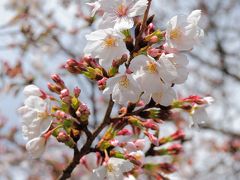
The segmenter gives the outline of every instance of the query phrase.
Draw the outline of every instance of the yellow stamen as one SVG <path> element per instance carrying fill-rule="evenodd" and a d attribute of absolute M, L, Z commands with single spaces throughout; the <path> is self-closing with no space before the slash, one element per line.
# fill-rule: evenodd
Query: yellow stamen
<path fill-rule="evenodd" d="M 127 76 L 123 76 L 123 78 L 122 76 L 119 82 L 120 85 L 126 88 L 129 86 L 129 79 L 128 81 Z"/>
<path fill-rule="evenodd" d="M 122 17 L 120 16 L 126 16 L 127 12 L 127 7 L 122 4 L 119 6 L 118 7 L 117 12 L 118 16 Z"/>
<path fill-rule="evenodd" d="M 178 28 L 173 28 L 175 29 L 171 30 L 170 35 L 170 39 L 171 39 L 175 40 L 180 38 L 182 35 L 182 33 L 180 29 Z"/>
<path fill-rule="evenodd" d="M 110 36 L 108 37 L 104 40 L 104 42 L 105 46 L 110 47 L 112 47 L 116 46 L 117 39 L 111 36 Z"/>
<path fill-rule="evenodd" d="M 149 61 L 147 63 L 146 69 L 148 72 L 153 74 L 158 72 L 157 67 L 158 66 L 154 63 Z"/>
<path fill-rule="evenodd" d="M 106 167 L 108 172 L 113 172 L 114 170 L 114 168 L 112 164 L 108 164 L 107 167 Z"/>

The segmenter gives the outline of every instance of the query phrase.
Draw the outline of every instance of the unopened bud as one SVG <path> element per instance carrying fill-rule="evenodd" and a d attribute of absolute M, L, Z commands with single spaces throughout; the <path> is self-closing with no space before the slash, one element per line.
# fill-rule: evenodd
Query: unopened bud
<path fill-rule="evenodd" d="M 74 95 L 76 98 L 79 97 L 80 93 L 81 93 L 81 89 L 79 87 L 75 87 L 74 90 Z"/>
<path fill-rule="evenodd" d="M 60 87 L 57 85 L 51 84 L 53 83 L 48 83 L 47 86 L 48 84 L 48 89 L 53 92 L 59 94 L 60 94 L 61 90 L 62 90 L 61 87 Z"/>
<path fill-rule="evenodd" d="M 59 142 L 63 142 L 64 143 L 70 139 L 70 137 L 64 132 L 59 132 L 58 137 L 57 135 L 57 139 Z"/>
<path fill-rule="evenodd" d="M 159 143 L 157 137 L 156 137 L 152 134 L 146 131 L 144 133 L 149 139 L 151 143 L 157 146 L 159 145 Z"/>
<path fill-rule="evenodd" d="M 159 129 L 158 125 L 152 120 L 150 119 L 146 120 L 148 121 L 142 122 L 142 125 L 146 128 L 148 128 L 154 130 L 159 130 Z"/>
<path fill-rule="evenodd" d="M 175 140 L 181 140 L 185 138 L 185 132 L 182 130 L 181 129 L 177 130 L 173 135 L 172 133 L 171 137 L 174 141 Z"/>
<path fill-rule="evenodd" d="M 106 82 L 108 78 L 104 77 L 102 79 L 97 82 L 98 86 L 98 87 L 100 90 L 104 90 L 106 86 Z"/>
<path fill-rule="evenodd" d="M 51 79 L 58 85 L 62 88 L 66 87 L 65 86 L 65 83 L 64 82 L 58 74 L 53 74 L 52 76 L 51 74 Z"/>
<path fill-rule="evenodd" d="M 70 94 L 68 89 L 63 89 L 62 91 L 61 89 L 60 96 L 61 100 L 62 99 L 66 97 L 69 97 Z"/>
<path fill-rule="evenodd" d="M 116 134 L 119 136 L 132 135 L 132 133 L 127 129 L 123 129 L 121 130 Z"/>

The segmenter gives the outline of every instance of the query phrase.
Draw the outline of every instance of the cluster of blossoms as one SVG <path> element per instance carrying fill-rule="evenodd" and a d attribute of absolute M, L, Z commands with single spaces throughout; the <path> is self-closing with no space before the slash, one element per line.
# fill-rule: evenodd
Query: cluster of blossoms
<path fill-rule="evenodd" d="M 68 178 L 78 161 L 82 167 L 81 177 L 113 180 L 146 178 L 164 179 L 165 174 L 175 172 L 173 162 L 157 162 L 149 157 L 155 156 L 156 160 L 159 156 L 175 156 L 183 150 L 180 143 L 174 144 L 170 142 L 184 140 L 184 133 L 181 129 L 166 137 L 159 137 L 159 128 L 163 120 L 170 118 L 171 110 L 180 109 L 187 112 L 200 123 L 202 120 L 199 114 L 205 114 L 205 106 L 211 102 L 211 98 L 203 98 L 196 96 L 192 96 L 182 99 L 178 99 L 174 90 L 175 85 L 184 83 L 188 76 L 188 60 L 184 52 L 190 51 L 193 47 L 203 36 L 203 31 L 198 25 L 201 15 L 201 10 L 195 10 L 188 16 L 174 16 L 167 24 L 167 28 L 164 32 L 156 28 L 153 22 L 154 16 L 147 17 L 151 1 L 145 0 L 100 0 L 90 4 L 93 8 L 92 15 L 94 16 L 99 10 L 103 13 L 98 30 L 86 35 L 87 43 L 84 49 L 85 56 L 79 60 L 69 59 L 64 66 L 71 73 L 84 75 L 96 83 L 103 94 L 110 97 L 109 104 L 104 118 L 101 124 L 92 133 L 88 126 L 90 111 L 87 106 L 78 99 L 81 91 L 77 86 L 71 93 L 59 75 L 52 75 L 53 83 L 48 84 L 49 90 L 60 97 L 56 98 L 47 94 L 34 85 L 29 85 L 23 90 L 27 98 L 22 108 L 18 109 L 23 118 L 23 133 L 28 141 L 27 150 L 35 157 L 39 157 L 43 152 L 47 139 L 52 135 L 58 140 L 74 150 L 74 158 L 72 162 L 62 175 L 62 179 Z M 117 117 L 111 117 L 111 113 L 114 103 L 119 104 L 121 108 Z M 87 135 L 87 140 L 79 151 L 77 143 L 83 134 Z M 97 143 L 93 143 L 102 131 L 104 134 Z M 138 19 L 143 15 L 142 22 Z"/>

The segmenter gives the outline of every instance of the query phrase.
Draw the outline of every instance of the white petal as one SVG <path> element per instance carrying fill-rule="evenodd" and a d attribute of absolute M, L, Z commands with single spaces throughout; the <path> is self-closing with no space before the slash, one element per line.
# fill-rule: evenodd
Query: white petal
<path fill-rule="evenodd" d="M 26 86 L 23 91 L 24 95 L 29 96 L 41 96 L 42 94 L 39 88 L 36 86 L 32 84 L 27 86 Z"/>
<path fill-rule="evenodd" d="M 146 9 L 148 2 L 148 0 L 138 0 L 137 2 L 136 0 L 133 6 L 133 7 L 130 8 L 129 13 L 129 17 L 133 17 L 141 15 L 143 15 Z"/>
<path fill-rule="evenodd" d="M 30 152 L 31 157 L 34 158 L 39 158 L 43 153 L 45 149 L 46 142 L 45 138 L 41 137 L 36 137 L 38 138 L 35 138 L 31 140 L 26 144 L 26 148 L 28 152 L 29 154 Z"/>

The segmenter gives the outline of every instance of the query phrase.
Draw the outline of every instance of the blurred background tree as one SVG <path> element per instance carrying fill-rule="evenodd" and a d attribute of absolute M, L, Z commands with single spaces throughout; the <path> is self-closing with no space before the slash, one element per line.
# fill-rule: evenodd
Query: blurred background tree
<path fill-rule="evenodd" d="M 50 143 L 47 151 L 41 160 L 31 160 L 26 153 L 22 136 L 19 131 L 20 121 L 16 111 L 23 101 L 21 90 L 25 85 L 34 83 L 43 89 L 47 89 L 47 83 L 50 79 L 50 74 L 55 73 L 61 74 L 72 89 L 77 84 L 82 88 L 82 99 L 91 104 L 92 120 L 100 119 L 105 108 L 105 100 L 92 82 L 78 76 L 74 77 L 65 71 L 63 66 L 67 59 L 72 58 L 79 59 L 82 55 L 82 50 L 86 41 L 84 35 L 97 28 L 98 18 L 94 19 L 89 16 L 91 9 L 84 4 L 90 1 L 76 0 L 1 0 L 0 5 L 1 14 L 0 19 L 0 128 L 0 179 L 56 179 L 69 161 L 71 152 L 63 146 L 57 145 L 54 140 Z M 240 179 L 240 122 L 239 118 L 240 108 L 240 75 L 239 71 L 240 65 L 240 27 L 238 23 L 240 16 L 240 0 L 229 0 L 225 1 L 219 0 L 191 0 L 187 1 L 173 0 L 153 0 L 152 10 L 150 14 L 155 14 L 155 25 L 161 29 L 165 27 L 167 20 L 177 14 L 187 14 L 194 9 L 201 9 L 203 13 L 202 26 L 205 30 L 206 35 L 202 43 L 195 48 L 189 56 L 191 70 L 188 81 L 178 89 L 180 98 L 191 94 L 210 95 L 215 98 L 215 102 L 209 110 L 209 121 L 198 130 L 187 128 L 188 121 L 185 116 L 178 114 L 173 114 L 172 120 L 162 126 L 163 135 L 169 134 L 178 127 L 184 128 L 187 135 L 184 145 L 184 152 L 175 159 L 179 169 L 173 176 L 177 179 L 199 179 L 203 180 L 214 179 Z M 72 179 L 79 179 L 79 173 L 77 169 Z M 93 127 L 99 122 L 91 121 Z"/>

